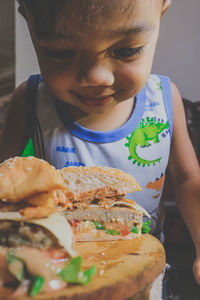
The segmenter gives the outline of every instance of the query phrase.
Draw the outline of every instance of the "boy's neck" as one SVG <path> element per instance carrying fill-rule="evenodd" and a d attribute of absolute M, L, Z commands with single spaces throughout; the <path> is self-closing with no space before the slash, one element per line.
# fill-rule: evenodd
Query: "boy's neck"
<path fill-rule="evenodd" d="M 134 108 L 135 102 L 136 101 L 132 98 L 128 100 L 123 102 L 118 105 L 112 110 L 105 113 L 99 114 L 89 114 L 83 113 L 79 111 L 74 107 L 70 106 L 70 111 L 73 117 L 74 121 L 78 122 L 80 125 L 88 129 L 96 131 L 110 131 L 116 129 L 120 127 L 127 122 L 131 115 Z"/>

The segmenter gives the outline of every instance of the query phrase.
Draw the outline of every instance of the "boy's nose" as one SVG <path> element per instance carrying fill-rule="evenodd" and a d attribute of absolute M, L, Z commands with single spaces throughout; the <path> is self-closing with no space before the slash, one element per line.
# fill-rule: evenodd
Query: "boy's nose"
<path fill-rule="evenodd" d="M 82 87 L 87 86 L 106 86 L 108 87 L 113 85 L 114 81 L 114 75 L 112 69 L 110 65 L 102 62 L 97 62 L 93 63 L 89 63 L 91 64 L 83 63 L 83 64 L 77 75 L 77 79 L 79 83 Z"/>

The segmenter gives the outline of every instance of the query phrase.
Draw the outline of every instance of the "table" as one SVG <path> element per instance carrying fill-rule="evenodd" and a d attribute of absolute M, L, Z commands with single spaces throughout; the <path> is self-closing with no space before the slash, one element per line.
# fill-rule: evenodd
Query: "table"
<path fill-rule="evenodd" d="M 83 258 L 83 268 L 88 268 L 95 264 L 97 270 L 97 274 L 88 285 L 84 286 L 77 285 L 69 286 L 65 289 L 48 295 L 38 295 L 35 299 L 42 300 L 105 300 L 146 300 L 150 299 L 150 292 L 152 284 L 155 280 L 162 272 L 165 266 L 165 252 L 161 243 L 153 236 L 146 234 L 137 239 L 121 241 L 99 242 L 80 242 L 75 245 L 77 249 Z M 30 300 L 30 297 L 21 298 L 20 300 Z"/>

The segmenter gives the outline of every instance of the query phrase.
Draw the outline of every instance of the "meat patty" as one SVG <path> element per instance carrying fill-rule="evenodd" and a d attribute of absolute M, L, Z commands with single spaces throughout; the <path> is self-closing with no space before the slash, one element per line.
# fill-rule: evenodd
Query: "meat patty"
<path fill-rule="evenodd" d="M 67 211 L 66 210 L 65 215 L 68 221 L 79 220 L 86 221 L 84 220 L 93 221 L 97 221 L 102 222 L 100 221 L 109 222 L 114 222 L 121 219 L 122 220 L 126 222 L 134 221 L 137 223 L 141 223 L 142 221 L 142 213 L 139 213 L 139 212 L 129 208 L 123 207 L 114 207 L 107 209 L 105 209 L 97 207 L 90 207 L 92 208 L 84 209 L 75 209 L 72 211 Z"/>
<path fill-rule="evenodd" d="M 47 230 L 39 225 L 25 222 L 21 222 L 10 220 L 0 220 L 0 245 L 3 246 L 9 247 L 26 246 L 31 246 L 35 248 L 40 248 L 44 250 L 51 248 L 59 248 L 58 244 L 54 236 Z"/>

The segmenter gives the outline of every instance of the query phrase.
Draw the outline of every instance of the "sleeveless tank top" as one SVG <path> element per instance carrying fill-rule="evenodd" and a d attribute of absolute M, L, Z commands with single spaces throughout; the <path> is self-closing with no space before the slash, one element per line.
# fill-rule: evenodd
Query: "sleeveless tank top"
<path fill-rule="evenodd" d="M 150 75 L 145 87 L 138 93 L 134 109 L 128 121 L 121 127 L 111 131 L 102 132 L 90 130 L 71 120 L 67 104 L 52 96 L 40 75 L 34 75 L 29 78 L 27 85 L 27 98 L 29 110 L 31 134 L 33 140 L 35 155 L 46 160 L 58 169 L 70 166 L 106 166 L 120 169 L 134 176 L 142 188 L 142 191 L 129 194 L 126 198 L 133 199 L 146 209 L 151 216 L 151 233 L 160 238 L 163 216 L 161 197 L 170 150 L 173 117 L 171 87 L 169 78 L 158 75 Z"/>

